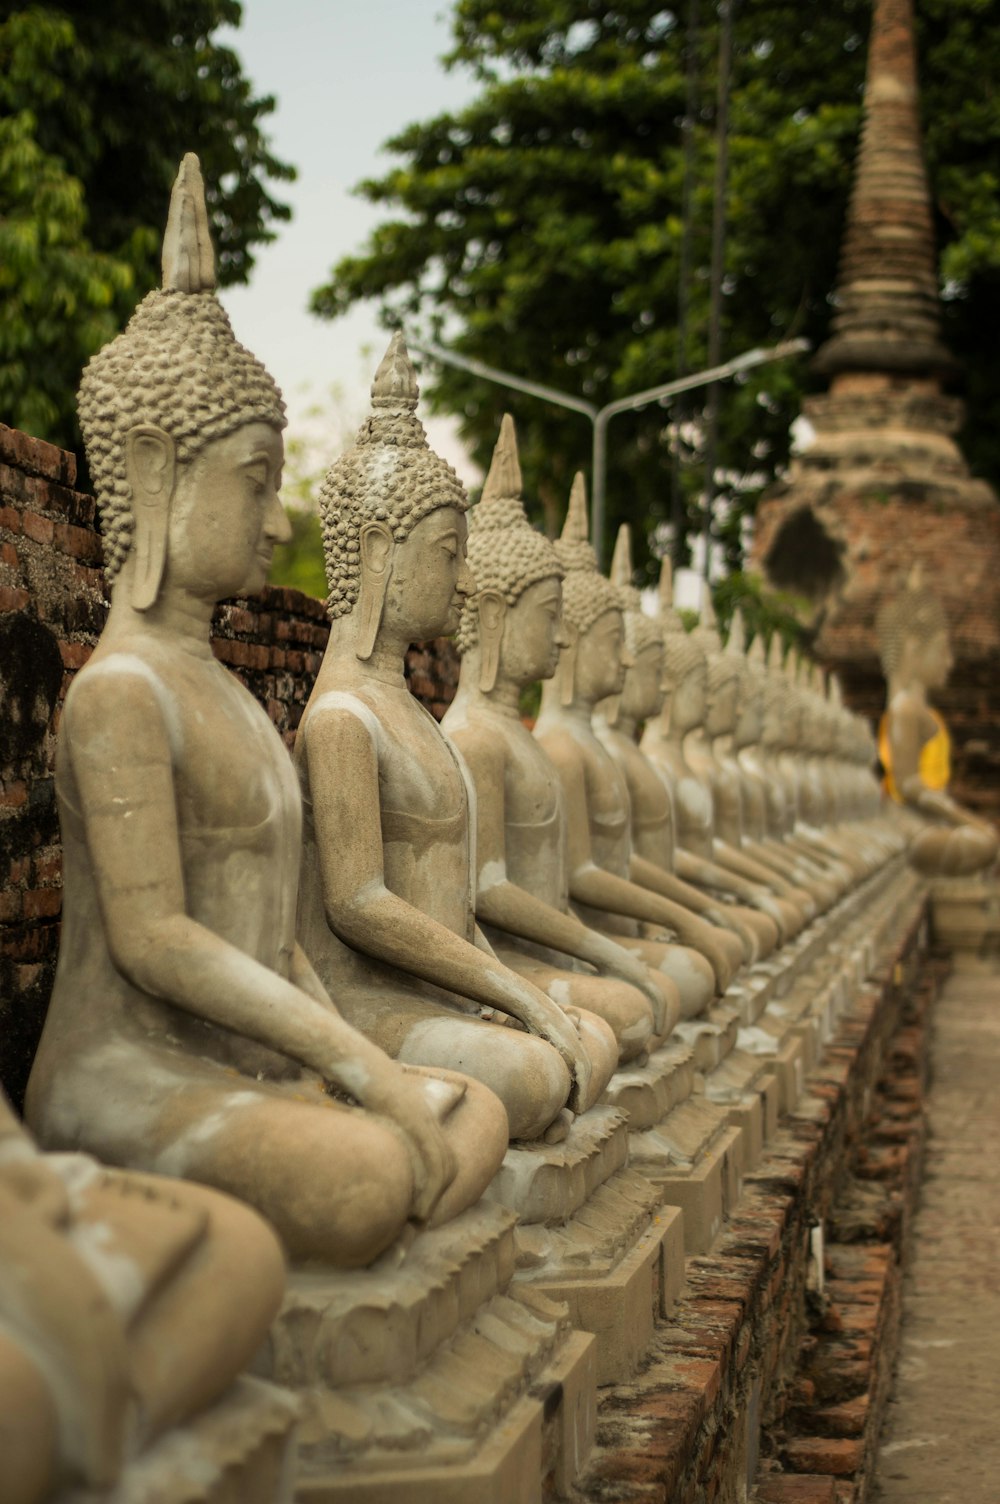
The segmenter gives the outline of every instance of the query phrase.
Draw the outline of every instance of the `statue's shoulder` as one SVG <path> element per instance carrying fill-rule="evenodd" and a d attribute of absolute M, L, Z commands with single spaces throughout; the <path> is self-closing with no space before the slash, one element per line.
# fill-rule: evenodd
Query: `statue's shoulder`
<path fill-rule="evenodd" d="M 113 734 L 115 726 L 125 728 L 157 711 L 169 722 L 177 716 L 177 699 L 171 690 L 169 679 L 155 655 L 140 652 L 131 647 L 98 650 L 76 675 L 67 695 L 64 710 L 64 731 L 71 727 L 82 728 L 92 720 Z"/>

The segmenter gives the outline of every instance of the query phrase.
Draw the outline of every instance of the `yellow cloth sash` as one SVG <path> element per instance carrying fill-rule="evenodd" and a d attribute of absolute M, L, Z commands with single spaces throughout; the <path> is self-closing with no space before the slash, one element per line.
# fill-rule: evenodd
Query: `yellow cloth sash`
<path fill-rule="evenodd" d="M 945 722 L 938 712 L 928 707 L 938 729 L 934 735 L 922 746 L 919 759 L 919 775 L 924 786 L 935 791 L 946 790 L 950 782 L 951 768 L 951 741 Z M 883 714 L 879 727 L 879 754 L 884 770 L 883 787 L 892 799 L 899 804 L 905 802 L 893 778 L 888 714 Z"/>

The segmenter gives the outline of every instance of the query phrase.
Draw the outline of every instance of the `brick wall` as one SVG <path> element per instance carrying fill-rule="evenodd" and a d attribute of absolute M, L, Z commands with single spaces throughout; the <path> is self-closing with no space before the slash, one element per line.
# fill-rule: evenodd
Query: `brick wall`
<path fill-rule="evenodd" d="M 107 609 L 94 499 L 76 488 L 75 457 L 0 424 L 0 1084 L 20 1103 L 53 983 L 61 906 L 61 851 L 54 791 L 54 756 L 61 708 L 75 672 L 86 662 L 105 621 Z M 296 591 L 270 588 L 257 599 L 221 605 L 213 628 L 215 652 L 265 706 L 290 748 L 329 634 L 323 604 Z M 410 649 L 406 672 L 414 692 L 439 719 L 453 696 L 459 664 L 450 643 L 444 640 Z"/>

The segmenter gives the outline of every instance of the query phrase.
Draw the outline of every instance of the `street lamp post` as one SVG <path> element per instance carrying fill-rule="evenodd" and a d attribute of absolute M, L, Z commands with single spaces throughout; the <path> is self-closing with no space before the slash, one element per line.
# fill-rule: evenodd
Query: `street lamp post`
<path fill-rule="evenodd" d="M 782 342 L 772 348 L 755 348 L 715 367 L 678 378 L 615 400 L 602 407 L 543 384 L 527 380 L 474 359 L 459 355 L 433 342 L 416 339 L 406 341 L 409 348 L 442 364 L 464 370 L 485 380 L 582 414 L 590 419 L 592 427 L 591 534 L 599 564 L 603 564 L 607 453 L 607 428 L 612 417 L 627 411 L 639 410 L 655 402 L 663 404 L 682 393 L 731 378 L 746 370 L 808 350 L 809 340 L 798 338 Z"/>

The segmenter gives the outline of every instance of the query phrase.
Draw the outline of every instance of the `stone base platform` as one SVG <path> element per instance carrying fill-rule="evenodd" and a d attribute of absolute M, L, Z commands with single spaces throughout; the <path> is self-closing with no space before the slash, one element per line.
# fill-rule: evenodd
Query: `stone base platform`
<path fill-rule="evenodd" d="M 512 1498 L 540 1502 L 544 1491 L 565 1491 L 585 1459 L 592 1439 L 597 1373 L 595 1339 L 573 1330 L 567 1310 L 533 1289 L 512 1289 L 516 1258 L 513 1214 L 482 1202 L 442 1229 L 421 1233 L 403 1255 L 392 1249 L 370 1269 L 344 1273 L 318 1268 L 293 1269 L 284 1305 L 259 1362 L 266 1374 L 293 1389 L 301 1400 L 299 1500 L 378 1504 L 405 1497 L 407 1504 L 501 1504 Z"/>
<path fill-rule="evenodd" d="M 651 1338 L 655 1319 L 680 1281 L 676 1243 L 668 1220 L 661 1215 L 660 1196 L 644 1177 L 628 1166 L 630 1137 L 623 1111 L 604 1104 L 576 1119 L 564 1143 L 512 1146 L 485 1197 L 517 1213 L 519 1221 L 515 1231 L 515 1290 L 531 1289 L 568 1305 L 574 1325 L 596 1336 L 598 1383 L 619 1382 L 636 1371 Z"/>
<path fill-rule="evenodd" d="M 629 1163 L 654 1188 L 666 1207 L 682 1209 L 684 1246 L 688 1252 L 706 1249 L 721 1227 L 724 1213 L 737 1200 L 743 1159 L 741 1127 L 731 1124 L 727 1107 L 716 1104 L 699 1091 L 700 1076 L 692 1047 L 673 1036 L 643 1066 L 617 1071 L 605 1096 L 629 1114 Z"/>
<path fill-rule="evenodd" d="M 69 1489 L 59 1493 L 54 1504 L 237 1504 L 292 1504 L 295 1473 L 295 1439 L 298 1404 L 289 1393 L 259 1380 L 242 1376 L 213 1407 L 189 1423 L 170 1432 L 126 1468 L 117 1486 L 110 1490 Z"/>
<path fill-rule="evenodd" d="M 820 1064 L 804 1078 L 802 1096 L 746 1179 L 741 1201 L 708 1252 L 686 1258 L 686 1286 L 672 1321 L 659 1328 L 646 1365 L 638 1379 L 600 1398 L 598 1442 L 591 1462 L 575 1489 L 584 1504 L 639 1504 L 653 1497 L 676 1504 L 703 1504 L 704 1499 L 746 1499 L 761 1476 L 757 1467 L 783 1415 L 801 1352 L 808 1351 L 809 1315 L 815 1306 L 816 1242 L 809 1233 L 818 1220 L 833 1242 L 847 1235 L 837 1220 L 844 1190 L 876 1164 L 866 1138 L 881 1079 L 896 1069 L 901 1024 L 913 991 L 925 929 L 922 895 L 903 875 L 887 872 L 884 907 L 870 894 L 866 924 L 877 950 L 867 976 L 846 989 Z M 827 1496 L 791 1492 L 759 1495 L 784 1502 Z M 848 949 L 843 965 L 854 966 Z"/>
<path fill-rule="evenodd" d="M 1000 878 L 936 878 L 930 885 L 930 904 L 932 936 L 936 944 L 951 954 L 956 970 L 994 973 L 1000 958 Z"/>

